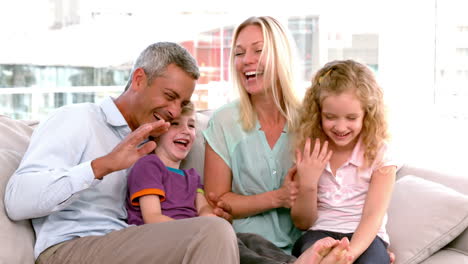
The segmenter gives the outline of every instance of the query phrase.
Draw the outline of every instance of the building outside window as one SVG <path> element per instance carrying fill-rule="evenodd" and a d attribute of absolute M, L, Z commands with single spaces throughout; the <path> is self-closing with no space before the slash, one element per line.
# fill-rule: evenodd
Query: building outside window
<path fill-rule="evenodd" d="M 307 88 L 315 71 L 329 61 L 337 59 L 354 59 L 364 63 L 374 70 L 386 94 L 395 138 L 404 138 L 412 144 L 419 140 L 422 148 L 427 140 L 418 129 L 421 123 L 430 131 L 448 127 L 461 134 L 468 131 L 468 109 L 465 105 L 468 99 L 468 18 L 465 14 L 468 4 L 465 0 L 395 1 L 358 0 L 335 3 L 328 1 L 315 1 L 309 3 L 293 0 L 285 6 L 270 5 L 266 2 L 241 0 L 223 6 L 209 0 L 187 1 L 179 5 L 160 6 L 153 1 L 141 1 L 140 5 L 124 1 L 117 2 L 82 0 L 17 0 L 0 4 L 0 29 L 3 35 L 0 53 L 0 113 L 19 119 L 42 119 L 55 108 L 68 104 L 86 102 L 98 102 L 107 96 L 119 96 L 129 77 L 133 61 L 141 50 L 149 44 L 158 41 L 172 41 L 182 44 L 195 57 L 200 67 L 201 75 L 192 99 L 198 109 L 215 109 L 236 97 L 229 80 L 229 57 L 233 31 L 240 22 L 253 15 L 270 15 L 280 20 L 290 30 L 297 49 L 302 91 Z M 239 7 L 250 5 L 249 11 Z M 15 16 L 21 12 L 23 16 Z"/>

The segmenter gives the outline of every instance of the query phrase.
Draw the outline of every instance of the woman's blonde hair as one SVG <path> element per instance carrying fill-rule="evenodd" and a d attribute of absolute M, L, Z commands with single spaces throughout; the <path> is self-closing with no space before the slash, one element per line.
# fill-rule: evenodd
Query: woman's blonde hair
<path fill-rule="evenodd" d="M 248 131 L 254 128 L 257 118 L 256 114 L 251 102 L 250 97 L 241 83 L 240 75 L 235 68 L 235 54 L 236 42 L 240 33 L 246 26 L 253 25 L 259 26 L 262 29 L 264 41 L 262 52 L 260 60 L 265 59 L 265 63 L 263 71 L 263 79 L 270 83 L 265 84 L 265 92 L 271 92 L 275 103 L 281 114 L 285 117 L 290 128 L 295 127 L 298 119 L 298 110 L 300 103 L 294 88 L 295 82 L 294 74 L 296 70 L 294 67 L 295 56 L 290 35 L 276 19 L 268 16 L 263 16 L 259 17 L 251 17 L 246 20 L 237 27 L 233 35 L 230 59 L 230 72 L 234 87 L 237 87 L 240 95 L 240 120 L 244 130 Z"/>
<path fill-rule="evenodd" d="M 373 73 L 367 66 L 352 60 L 343 60 L 341 61 L 333 61 L 328 63 L 318 71 L 312 80 L 312 85 L 306 92 L 301 110 L 298 129 L 297 128 L 295 146 L 299 149 L 303 149 L 307 137 L 312 139 L 319 138 L 322 142 L 328 138 L 323 131 L 322 124 L 321 109 L 323 100 L 328 96 L 333 95 L 338 95 L 344 92 L 353 91 L 360 102 L 364 112 L 363 125 L 360 135 L 364 149 L 364 167 L 368 167 L 376 160 L 378 152 L 384 141 L 388 138 L 387 123 L 382 89 L 377 83 Z"/>

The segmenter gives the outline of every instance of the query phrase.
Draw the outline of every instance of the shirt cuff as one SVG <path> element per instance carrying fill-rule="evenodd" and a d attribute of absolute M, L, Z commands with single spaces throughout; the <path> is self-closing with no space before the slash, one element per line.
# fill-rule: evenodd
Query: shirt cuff
<path fill-rule="evenodd" d="M 96 180 L 93 170 L 91 166 L 91 161 L 87 161 L 87 162 L 82 163 L 70 169 L 68 174 L 70 177 L 71 185 L 72 183 L 73 193 L 74 193 L 81 190 L 89 188 L 91 186 L 93 186 L 100 182 L 97 178 Z"/>

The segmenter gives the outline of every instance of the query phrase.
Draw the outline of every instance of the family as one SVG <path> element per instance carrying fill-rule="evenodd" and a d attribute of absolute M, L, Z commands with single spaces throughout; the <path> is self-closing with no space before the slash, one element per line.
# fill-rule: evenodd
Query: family
<path fill-rule="evenodd" d="M 35 255 L 37 263 L 308 263 L 392 263 L 396 257 L 386 249 L 390 242 L 385 229 L 386 215 L 395 179 L 396 165 L 387 151 L 387 128 L 382 91 L 369 67 L 352 60 L 332 61 L 317 71 L 301 103 L 296 93 L 293 44 L 286 29 L 274 17 L 250 17 L 239 25 L 233 35 L 230 64 L 232 85 L 238 89 L 240 98 L 215 110 L 203 135 L 206 141 L 204 175 L 203 180 L 195 169 L 180 169 L 180 163 L 188 154 L 195 140 L 196 114 L 190 99 L 200 74 L 195 59 L 182 47 L 176 43 L 161 42 L 150 45 L 137 58 L 124 92 L 117 98 L 107 98 L 99 104 L 88 103 L 64 106 L 53 113 L 36 128 L 27 151 L 19 167 L 8 183 L 5 195 L 5 207 L 12 220 L 31 219 L 36 234 Z"/>

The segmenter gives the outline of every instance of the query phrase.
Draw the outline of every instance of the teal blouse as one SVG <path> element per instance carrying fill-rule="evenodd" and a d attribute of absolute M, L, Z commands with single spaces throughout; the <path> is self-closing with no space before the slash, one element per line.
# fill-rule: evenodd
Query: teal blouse
<path fill-rule="evenodd" d="M 244 131 L 239 120 L 239 101 L 237 100 L 215 111 L 203 134 L 207 142 L 216 153 L 222 158 L 232 171 L 232 192 L 243 195 L 254 195 L 274 190 L 280 188 L 284 178 L 292 165 L 292 154 L 290 150 L 290 141 L 286 125 L 274 148 L 270 148 L 265 135 L 257 121 L 254 129 L 250 131 Z M 300 235 L 300 231 L 294 227 L 290 215 L 290 210 L 286 208 L 277 208 L 249 217 L 234 220 L 233 225 L 236 232 L 257 233 L 289 253 L 293 244 Z"/>

